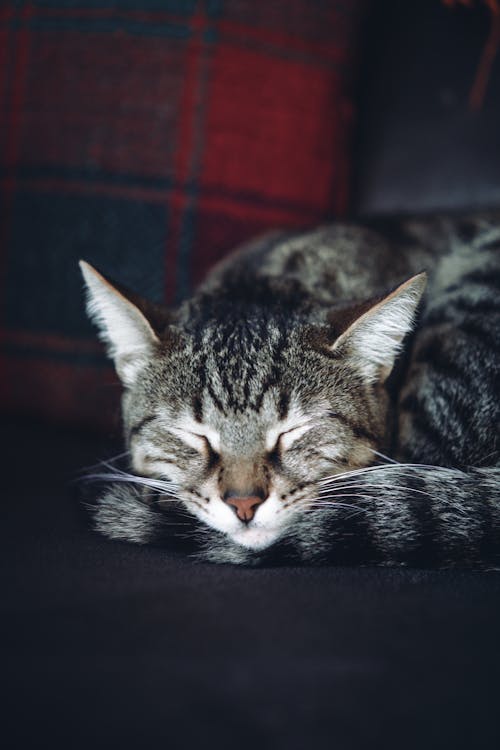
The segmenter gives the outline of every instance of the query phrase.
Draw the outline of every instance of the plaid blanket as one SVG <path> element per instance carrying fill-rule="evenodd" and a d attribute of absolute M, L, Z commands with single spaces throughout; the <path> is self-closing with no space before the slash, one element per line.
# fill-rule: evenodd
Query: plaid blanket
<path fill-rule="evenodd" d="M 355 45 L 363 0 L 332 0 L 326 3 L 306 0 L 37 0 L 4 0 L 0 7 L 0 255 L 1 261 L 0 360 L 0 409 L 96 426 L 109 425 L 117 400 L 116 381 L 84 313 L 77 259 L 82 257 L 122 283 L 155 300 L 174 303 L 186 296 L 208 267 L 241 241 L 271 227 L 308 225 L 345 211 L 349 187 L 349 138 L 352 127 L 351 87 Z"/>

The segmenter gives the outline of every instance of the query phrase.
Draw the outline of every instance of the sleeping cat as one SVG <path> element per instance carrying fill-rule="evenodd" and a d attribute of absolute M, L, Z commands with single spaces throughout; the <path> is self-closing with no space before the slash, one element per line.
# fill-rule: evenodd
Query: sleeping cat
<path fill-rule="evenodd" d="M 110 282 L 85 262 L 80 262 L 88 293 L 88 313 L 100 329 L 123 385 L 123 420 L 132 473 L 116 470 L 106 476 L 111 483 L 96 503 L 96 529 L 114 539 L 168 544 L 179 531 L 205 559 L 249 564 L 272 561 L 495 566 L 500 560 L 500 213 L 461 218 L 441 218 L 366 225 L 336 224 L 302 234 L 272 233 L 249 244 L 216 266 L 194 296 L 174 311 L 155 305 Z"/>

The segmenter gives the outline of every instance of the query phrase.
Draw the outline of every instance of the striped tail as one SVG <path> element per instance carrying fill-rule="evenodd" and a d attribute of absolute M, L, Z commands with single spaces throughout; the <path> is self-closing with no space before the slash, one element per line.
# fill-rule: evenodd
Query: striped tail
<path fill-rule="evenodd" d="M 500 567 L 500 468 L 474 469 L 467 473 L 459 470 L 407 464 L 388 464 L 338 476 L 323 487 L 317 502 L 300 519 L 290 539 L 294 554 L 303 562 L 315 563 L 405 565 L 424 567 L 448 567 L 453 566 L 495 568 Z"/>
<path fill-rule="evenodd" d="M 207 561 L 248 565 L 302 563 L 315 565 L 340 564 L 405 565 L 415 567 L 459 567 L 483 569 L 500 569 L 500 468 L 474 469 L 467 473 L 457 470 L 406 464 L 386 464 L 336 476 L 322 486 L 317 499 L 304 508 L 282 540 L 267 550 L 255 553 L 230 543 L 226 536 L 206 527 L 173 507 L 163 508 L 156 502 L 146 503 L 140 488 L 116 483 L 109 486 L 97 501 L 94 514 L 95 528 L 109 538 L 143 544 L 154 544 Z"/>

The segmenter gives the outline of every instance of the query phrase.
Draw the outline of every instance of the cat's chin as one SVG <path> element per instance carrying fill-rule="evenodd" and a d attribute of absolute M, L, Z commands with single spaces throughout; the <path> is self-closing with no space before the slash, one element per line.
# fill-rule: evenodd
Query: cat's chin
<path fill-rule="evenodd" d="M 268 529 L 260 527 L 252 527 L 250 526 L 229 534 L 232 541 L 239 545 L 248 549 L 257 550 L 261 550 L 270 546 L 278 540 L 284 530 L 273 528 Z"/>

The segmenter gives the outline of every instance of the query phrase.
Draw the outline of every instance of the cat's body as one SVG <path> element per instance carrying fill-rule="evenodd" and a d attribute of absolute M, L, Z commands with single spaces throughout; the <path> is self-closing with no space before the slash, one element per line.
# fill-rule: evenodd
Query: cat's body
<path fill-rule="evenodd" d="M 123 403 L 125 430 L 135 474 L 148 477 L 159 494 L 148 501 L 143 489 L 111 488 L 102 497 L 96 512 L 97 527 L 108 536 L 141 542 L 165 540 L 170 508 L 180 504 L 199 520 L 191 528 L 209 559 L 248 563 L 277 557 L 310 562 L 362 562 L 428 564 L 496 564 L 500 559 L 499 379 L 500 368 L 500 215 L 485 215 L 458 220 L 440 218 L 369 228 L 341 223 L 301 235 L 272 234 L 250 244 L 216 267 L 194 296 L 173 313 L 149 307 L 133 296 L 122 297 L 88 267 L 83 268 L 90 291 L 90 311 L 99 323 L 126 388 Z M 429 282 L 410 356 L 392 367 L 414 319 L 425 283 L 420 271 L 428 270 Z M 377 466 L 382 451 L 405 463 Z"/>

